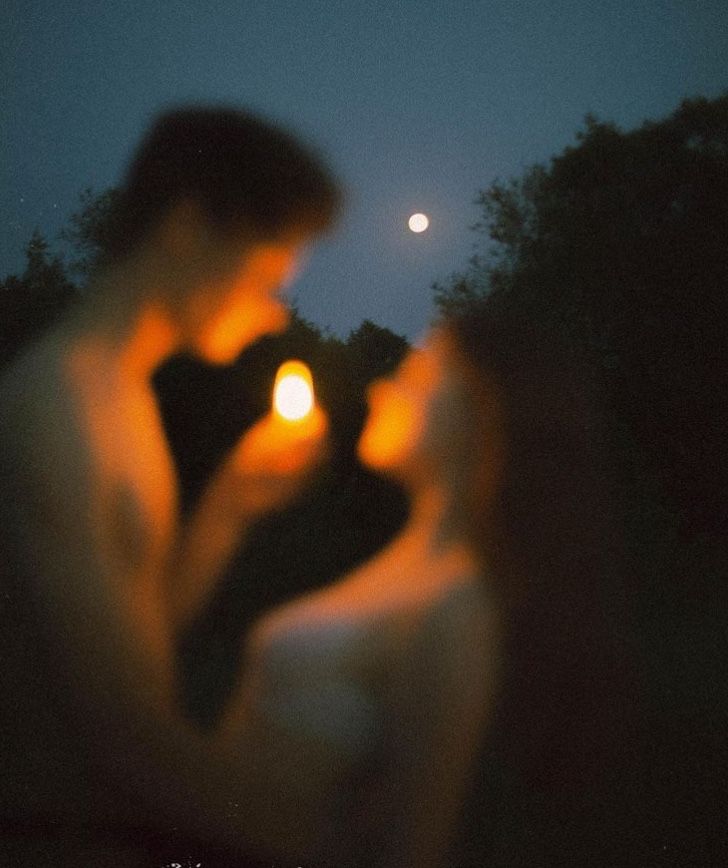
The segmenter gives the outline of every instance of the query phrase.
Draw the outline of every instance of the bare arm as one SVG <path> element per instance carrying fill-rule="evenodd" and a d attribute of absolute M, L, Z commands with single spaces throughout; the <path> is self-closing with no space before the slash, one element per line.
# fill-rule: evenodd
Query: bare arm
<path fill-rule="evenodd" d="M 213 477 L 179 538 L 168 581 L 168 592 L 172 624 L 176 630 L 190 622 L 207 597 L 252 525 L 265 514 L 280 507 L 293 498 L 321 458 L 325 444 L 326 420 L 321 410 L 317 407 L 312 418 L 302 425 L 291 426 L 268 415 L 251 428 L 227 457 Z"/>

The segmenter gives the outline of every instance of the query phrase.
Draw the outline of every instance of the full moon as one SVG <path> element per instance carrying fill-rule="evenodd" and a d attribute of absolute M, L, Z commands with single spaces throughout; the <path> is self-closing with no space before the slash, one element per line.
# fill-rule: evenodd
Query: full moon
<path fill-rule="evenodd" d="M 416 213 L 411 215 L 408 221 L 408 225 L 410 230 L 415 233 L 420 233 L 425 231 L 429 225 L 429 218 L 423 213 Z"/>

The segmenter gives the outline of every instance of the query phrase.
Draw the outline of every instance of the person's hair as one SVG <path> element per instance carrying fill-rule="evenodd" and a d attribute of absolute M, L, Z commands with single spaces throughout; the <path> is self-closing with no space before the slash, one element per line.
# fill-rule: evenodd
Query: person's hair
<path fill-rule="evenodd" d="M 474 379 L 495 388 L 502 423 L 503 469 L 494 504 L 492 490 L 483 493 L 482 520 L 474 541 L 504 618 L 504 670 L 499 702 L 473 794 L 465 812 L 459 865 L 561 865 L 602 852 L 621 845 L 622 809 L 629 800 L 630 752 L 636 748 L 635 721 L 640 718 L 637 681 L 629 651 L 631 631 L 624 594 L 625 563 L 609 449 L 600 411 L 600 389 L 589 360 L 553 325 L 518 308 L 504 296 L 492 295 L 481 304 L 445 324 Z M 487 460 L 488 444 L 484 444 L 482 460 Z"/>
<path fill-rule="evenodd" d="M 259 242 L 275 240 L 290 233 L 309 237 L 327 229 L 335 218 L 340 204 L 340 194 L 337 184 L 321 160 L 310 150 L 288 133 L 253 115 L 233 108 L 192 106 L 168 111 L 157 118 L 137 149 L 128 168 L 112 218 L 113 226 L 105 252 L 107 261 L 123 258 L 145 240 L 172 207 L 184 200 L 193 200 L 217 231 Z"/>

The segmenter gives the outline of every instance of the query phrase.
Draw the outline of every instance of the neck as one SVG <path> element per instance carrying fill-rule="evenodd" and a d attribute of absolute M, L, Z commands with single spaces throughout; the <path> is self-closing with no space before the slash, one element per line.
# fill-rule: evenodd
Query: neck
<path fill-rule="evenodd" d="M 430 551 L 441 551 L 455 547 L 469 547 L 465 524 L 455 503 L 455 499 L 441 484 L 432 483 L 410 492 L 411 500 L 410 518 L 404 533 L 409 537 L 422 540 Z"/>

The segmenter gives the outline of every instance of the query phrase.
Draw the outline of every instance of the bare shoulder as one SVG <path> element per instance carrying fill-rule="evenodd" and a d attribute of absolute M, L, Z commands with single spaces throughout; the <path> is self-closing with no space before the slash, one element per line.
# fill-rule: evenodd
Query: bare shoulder
<path fill-rule="evenodd" d="M 51 476 L 62 467 L 68 474 L 80 459 L 81 452 L 74 434 L 74 399 L 68 381 L 61 341 L 52 332 L 32 346 L 4 371 L 0 381 L 0 438 L 5 476 L 24 475 L 26 485 L 32 476 Z M 74 460 L 69 463 L 70 452 Z"/>
<path fill-rule="evenodd" d="M 326 646 L 331 650 L 362 627 L 361 607 L 355 606 L 355 596 L 361 601 L 367 596 L 360 593 L 361 584 L 358 577 L 362 570 L 358 570 L 354 573 L 343 576 L 326 586 L 293 598 L 266 613 L 254 624 L 247 637 L 248 645 L 256 649 L 279 647 L 297 648 L 314 643 L 322 652 Z"/>
<path fill-rule="evenodd" d="M 171 531 L 175 493 L 173 471 L 152 389 L 145 383 L 138 386 L 120 374 L 112 356 L 93 335 L 81 336 L 61 325 L 30 347 L 0 378 L 0 439 L 6 484 L 16 483 L 22 491 L 24 504 L 45 505 L 58 519 L 61 505 L 93 500 L 97 508 L 106 507 L 115 496 L 119 502 L 108 507 L 129 515 L 131 524 L 146 522 L 166 538 Z M 131 539 L 141 534 L 125 534 Z"/>
<path fill-rule="evenodd" d="M 341 610 L 336 616 L 332 616 L 325 595 L 316 595 L 298 600 L 270 613 L 255 624 L 247 638 L 248 657 L 265 661 L 266 669 L 278 671 L 279 677 L 286 671 L 293 677 L 305 671 L 310 679 L 317 673 L 322 678 L 327 673 L 349 669 L 349 664 L 355 660 L 363 666 L 367 639 L 367 623 Z"/>
<path fill-rule="evenodd" d="M 496 605 L 486 583 L 481 576 L 475 573 L 468 573 L 457 577 L 450 584 L 443 584 L 442 589 L 428 609 L 427 628 L 434 631 L 461 632 L 470 636 L 488 634 L 498 629 L 498 619 Z"/>
<path fill-rule="evenodd" d="M 382 626 L 389 621 L 400 620 L 404 612 L 408 616 L 424 607 L 432 593 L 432 588 L 438 588 L 439 581 L 432 578 L 433 569 L 423 569 L 421 564 L 412 564 L 411 559 L 402 557 L 393 545 L 379 552 L 370 560 L 324 587 L 295 598 L 266 614 L 255 626 L 250 635 L 251 644 L 263 646 L 278 643 L 306 641 L 308 637 L 319 635 L 323 640 L 334 644 L 358 632 L 362 634 L 374 631 L 381 637 Z"/>

